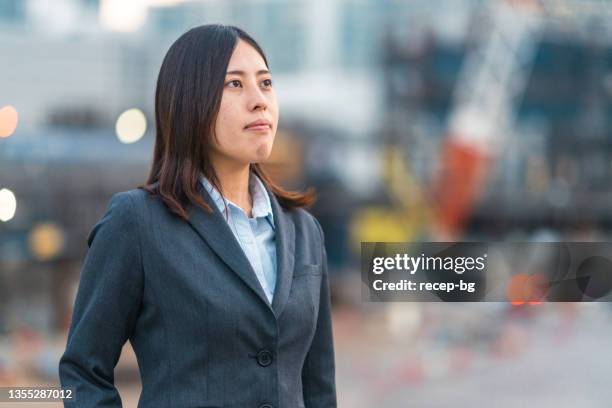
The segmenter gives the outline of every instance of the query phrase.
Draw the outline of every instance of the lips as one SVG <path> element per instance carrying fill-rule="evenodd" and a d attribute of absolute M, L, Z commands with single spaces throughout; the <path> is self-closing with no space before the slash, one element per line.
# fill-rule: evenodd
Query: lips
<path fill-rule="evenodd" d="M 245 125 L 245 129 L 262 129 L 271 128 L 271 125 L 269 121 L 262 119 L 260 119 L 250 123 L 246 126 Z"/>

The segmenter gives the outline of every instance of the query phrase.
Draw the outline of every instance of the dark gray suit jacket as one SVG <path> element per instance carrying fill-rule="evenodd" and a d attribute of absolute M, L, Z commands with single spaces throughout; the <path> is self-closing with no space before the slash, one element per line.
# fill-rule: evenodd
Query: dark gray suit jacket
<path fill-rule="evenodd" d="M 208 193 L 202 187 L 199 191 L 215 212 L 210 215 L 198 207 L 189 205 L 190 222 L 185 222 L 170 213 L 158 198 L 138 189 L 117 193 L 111 198 L 105 214 L 92 229 L 88 239 L 89 249 L 83 265 L 66 347 L 59 363 L 60 386 L 75 388 L 74 401 L 65 403 L 65 407 L 121 407 L 121 401 L 114 383 L 114 370 L 123 345 L 129 339 L 137 357 L 143 387 L 138 407 L 189 408 L 262 408 L 336 407 L 335 374 L 328 277 L 322 229 L 315 218 L 303 209 L 284 210 L 269 189 L 275 223 L 278 272 L 275 295 L 270 305 L 246 256 Z"/>

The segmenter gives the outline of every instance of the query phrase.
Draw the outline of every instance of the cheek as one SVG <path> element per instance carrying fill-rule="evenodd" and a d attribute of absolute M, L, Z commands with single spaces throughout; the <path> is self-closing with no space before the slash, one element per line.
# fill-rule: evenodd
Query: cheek
<path fill-rule="evenodd" d="M 228 146 L 235 142 L 236 133 L 240 132 L 241 129 L 240 124 L 240 120 L 238 114 L 232 110 L 231 104 L 227 103 L 223 105 L 223 102 L 218 113 L 215 127 L 218 143 L 222 146 Z"/>
<path fill-rule="evenodd" d="M 273 95 L 269 104 L 269 108 L 271 115 L 276 123 L 278 121 L 279 113 L 279 109 L 275 95 Z"/>

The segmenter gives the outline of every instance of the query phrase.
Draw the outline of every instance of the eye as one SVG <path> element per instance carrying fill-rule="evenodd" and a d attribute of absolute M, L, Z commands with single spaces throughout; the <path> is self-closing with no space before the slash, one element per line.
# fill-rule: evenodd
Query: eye
<path fill-rule="evenodd" d="M 262 82 L 266 85 L 264 86 L 271 87 L 272 85 L 272 79 L 266 79 Z"/>
<path fill-rule="evenodd" d="M 229 81 L 226 85 L 234 84 L 238 83 L 236 84 L 240 84 L 240 81 L 238 80 L 233 80 Z"/>

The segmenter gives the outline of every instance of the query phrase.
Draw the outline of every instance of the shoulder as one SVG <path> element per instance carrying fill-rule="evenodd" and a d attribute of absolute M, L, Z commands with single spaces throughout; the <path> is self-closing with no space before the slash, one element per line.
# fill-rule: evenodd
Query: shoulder
<path fill-rule="evenodd" d="M 321 226 L 319 222 L 315 216 L 307 210 L 303 208 L 296 208 L 290 211 L 293 213 L 294 223 L 299 226 L 308 230 L 314 236 L 322 243 L 324 242 L 324 234 Z"/>
<path fill-rule="evenodd" d="M 139 209 L 140 204 L 145 198 L 146 192 L 138 189 L 118 192 L 113 194 L 108 201 L 105 212 L 98 220 L 89 233 L 87 239 L 87 244 L 91 247 L 92 242 L 97 235 L 107 235 L 111 237 L 115 235 L 136 234 L 138 229 Z"/>
<path fill-rule="evenodd" d="M 138 209 L 142 204 L 147 193 L 144 191 L 137 189 L 117 192 L 112 195 L 108 202 L 105 216 L 111 216 L 115 218 L 120 218 L 126 220 L 133 220 L 138 212 Z"/>
<path fill-rule="evenodd" d="M 115 205 L 119 205 L 137 208 L 138 206 L 142 206 L 149 195 L 149 193 L 141 189 L 136 188 L 131 190 L 121 191 L 113 194 L 108 204 L 114 203 L 118 203 Z"/>
<path fill-rule="evenodd" d="M 307 210 L 303 208 L 295 208 L 289 211 L 292 213 L 295 227 L 295 232 L 296 246 L 299 246 L 308 253 L 313 254 L 312 258 L 306 257 L 309 259 L 314 259 L 319 260 L 310 263 L 316 263 L 318 262 L 325 263 L 326 258 L 325 241 L 323 230 L 319 222 L 315 216 Z"/>
<path fill-rule="evenodd" d="M 154 208 L 162 203 L 157 196 L 139 188 L 135 188 L 130 190 L 122 191 L 114 193 L 111 197 L 108 204 L 107 211 L 114 211 L 117 217 L 123 218 L 137 224 L 143 224 L 149 217 L 145 216 Z"/>
<path fill-rule="evenodd" d="M 122 191 L 114 193 L 109 200 L 107 210 L 114 210 L 119 216 L 139 218 L 143 213 L 143 211 L 153 203 L 158 201 L 153 195 L 142 189 L 136 188 L 130 190 Z"/>

